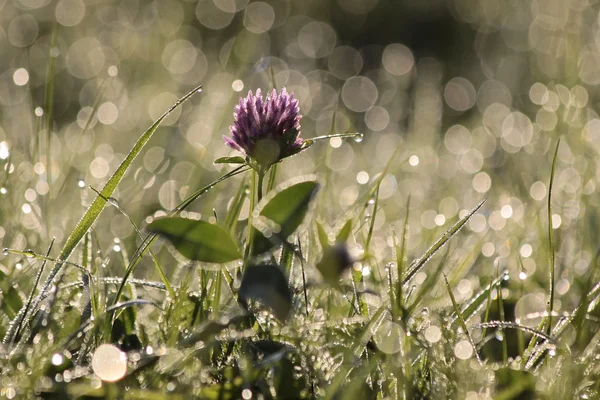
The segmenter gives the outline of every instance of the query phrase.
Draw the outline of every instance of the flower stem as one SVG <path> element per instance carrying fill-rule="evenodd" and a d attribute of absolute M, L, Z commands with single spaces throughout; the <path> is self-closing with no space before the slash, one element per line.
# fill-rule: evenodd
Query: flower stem
<path fill-rule="evenodd" d="M 262 198 L 263 181 L 265 173 L 261 171 L 257 173 L 258 180 L 257 181 L 257 202 L 260 202 Z"/>
<path fill-rule="evenodd" d="M 247 231 L 246 240 L 242 270 L 244 270 L 248 264 L 250 257 L 250 253 L 252 246 L 252 218 L 254 210 L 256 204 L 257 190 L 257 174 L 260 178 L 260 174 L 254 170 L 252 171 L 250 189 L 251 187 L 250 200 L 250 205 L 249 209 Z"/>

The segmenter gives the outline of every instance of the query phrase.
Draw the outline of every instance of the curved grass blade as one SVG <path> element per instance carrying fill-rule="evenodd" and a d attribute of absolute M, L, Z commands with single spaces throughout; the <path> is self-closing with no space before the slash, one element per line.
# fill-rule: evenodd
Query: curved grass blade
<path fill-rule="evenodd" d="M 552 315 L 554 299 L 555 285 L 555 255 L 554 240 L 552 222 L 552 192 L 558 155 L 558 152 L 560 144 L 560 140 L 559 138 L 555 151 L 553 159 L 551 174 L 549 185 L 547 208 L 548 228 L 549 252 L 549 297 L 549 301 L 547 309 L 548 315 L 548 319 L 547 324 L 548 334 L 550 334 L 552 330 Z"/>
<path fill-rule="evenodd" d="M 547 341 L 552 344 L 554 342 L 552 338 L 543 332 L 539 330 L 522 325 L 514 322 L 508 321 L 490 321 L 483 323 L 475 324 L 473 328 L 494 328 L 513 329 L 517 329 L 522 331 L 539 337 Z"/>
<path fill-rule="evenodd" d="M 402 280 L 402 284 L 406 284 L 431 258 L 435 253 L 447 243 L 466 223 L 474 213 L 478 211 L 487 199 L 484 199 L 465 216 L 456 223 L 445 233 L 418 259 L 413 262 Z"/>
<path fill-rule="evenodd" d="M 478 353 L 477 348 L 470 334 L 465 322 L 459 309 L 458 305 L 452 292 L 452 290 L 445 274 L 443 274 L 446 287 L 452 303 L 455 312 L 458 317 L 460 324 L 472 347 L 475 355 L 480 365 L 483 365 L 482 361 Z"/>
<path fill-rule="evenodd" d="M 370 341 L 377 329 L 381 324 L 386 316 L 387 308 L 387 304 L 382 304 L 374 314 L 369 322 L 366 326 L 358 342 L 355 346 L 353 350 L 354 356 L 358 358 L 362 355 L 365 350 L 368 343 Z"/>
<path fill-rule="evenodd" d="M 201 90 L 201 85 L 191 91 L 176 102 L 142 134 L 135 144 L 132 149 L 122 162 L 101 191 L 102 196 L 97 196 L 82 218 L 71 233 L 58 257 L 59 261 L 50 272 L 44 284 L 41 292 L 34 303 L 37 306 L 59 272 L 62 268 L 63 264 L 70 256 L 85 234 L 87 232 L 103 210 L 107 202 L 106 198 L 110 198 L 132 163 L 155 132 L 163 120 L 173 111 L 193 95 Z"/>
<path fill-rule="evenodd" d="M 499 277 L 498 277 L 491 282 L 483 289 L 479 292 L 467 303 L 462 306 L 461 313 L 463 319 L 467 321 L 481 309 L 485 303 L 493 289 L 499 285 L 505 278 L 507 274 L 503 274 Z M 458 315 L 454 315 L 450 322 L 453 324 L 458 320 Z"/>
<path fill-rule="evenodd" d="M 22 308 L 22 312 L 20 312 L 16 315 L 17 320 L 16 324 L 12 324 L 9 329 L 3 341 L 9 351 L 13 344 L 15 339 L 19 336 L 23 322 L 27 315 L 29 311 L 34 298 L 34 295 L 45 267 L 48 260 L 46 258 L 42 264 L 36 276 L 35 281 L 30 294 L 24 308 Z M 50 244 L 47 252 L 45 257 L 48 257 L 50 253 L 54 243 L 54 238 Z"/>
<path fill-rule="evenodd" d="M 150 249 L 150 255 L 157 271 L 171 298 L 175 298 L 176 294 L 158 261 L 153 251 Z M 123 210 L 115 199 L 111 197 L 107 199 L 108 203 L 117 209 L 130 223 L 139 237 L 143 240 L 144 236 L 137 225 L 127 213 Z M 95 189 L 90 188 L 100 196 L 103 195 Z"/>

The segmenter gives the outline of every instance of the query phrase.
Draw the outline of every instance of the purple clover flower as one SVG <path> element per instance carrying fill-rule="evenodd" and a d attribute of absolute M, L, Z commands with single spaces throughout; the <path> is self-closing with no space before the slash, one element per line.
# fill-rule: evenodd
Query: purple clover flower
<path fill-rule="evenodd" d="M 288 94 L 284 87 L 279 93 L 274 89 L 268 93 L 264 101 L 260 88 L 256 92 L 256 96 L 250 90 L 247 97 L 240 99 L 234 110 L 234 122 L 230 127 L 231 137 L 223 136 L 226 145 L 244 154 L 249 158 L 250 164 L 254 168 L 264 172 L 273 164 L 284 158 L 300 152 L 308 142 L 299 137 L 300 133 L 300 118 L 298 102 L 293 93 Z"/>

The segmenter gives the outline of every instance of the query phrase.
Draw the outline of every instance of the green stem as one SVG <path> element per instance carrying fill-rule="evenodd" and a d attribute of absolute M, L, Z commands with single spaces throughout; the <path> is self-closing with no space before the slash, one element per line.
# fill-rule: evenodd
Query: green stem
<path fill-rule="evenodd" d="M 256 202 L 257 195 L 262 197 L 262 194 L 257 194 L 257 176 L 259 177 L 259 181 L 262 185 L 262 180 L 261 175 L 263 174 L 258 174 L 255 169 L 252 172 L 251 184 L 250 203 L 248 218 L 247 229 L 246 244 L 244 254 L 244 260 L 242 270 L 247 266 L 249 261 L 252 244 L 252 218 Z"/>
<path fill-rule="evenodd" d="M 269 178 L 267 186 L 267 193 L 274 189 L 276 177 L 277 174 L 278 164 L 275 164 L 271 166 L 270 171 Z"/>
<path fill-rule="evenodd" d="M 262 198 L 262 195 L 263 181 L 265 173 L 261 171 L 257 173 L 258 178 L 257 189 L 257 202 L 260 202 Z"/>

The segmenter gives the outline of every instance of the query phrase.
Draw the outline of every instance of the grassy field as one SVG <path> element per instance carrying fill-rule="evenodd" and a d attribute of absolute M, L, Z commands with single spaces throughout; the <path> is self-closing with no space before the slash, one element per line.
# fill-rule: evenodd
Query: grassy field
<path fill-rule="evenodd" d="M 597 111 L 600 79 L 600 8 L 595 0 L 456 0 L 440 1 L 334 0 L 181 0 L 0 0 L 0 249 L 0 399 L 172 399 L 600 399 L 600 117 Z"/>

